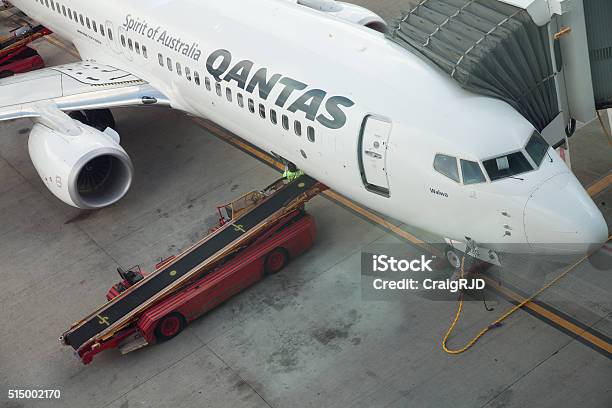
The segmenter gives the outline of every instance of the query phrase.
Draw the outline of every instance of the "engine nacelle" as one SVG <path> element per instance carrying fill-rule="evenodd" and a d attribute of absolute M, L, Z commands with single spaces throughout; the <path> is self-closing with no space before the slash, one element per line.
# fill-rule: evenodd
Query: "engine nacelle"
<path fill-rule="evenodd" d="M 108 206 L 123 198 L 130 188 L 133 177 L 133 167 L 130 159 L 125 151 L 118 143 L 118 135 L 111 130 L 101 132 L 91 127 L 74 121 L 80 131 L 79 135 L 67 135 L 52 129 L 41 123 L 36 123 L 30 133 L 28 145 L 31 159 L 37 171 L 49 190 L 62 201 L 77 208 L 88 209 L 96 209 Z"/>
<path fill-rule="evenodd" d="M 372 11 L 358 5 L 332 0 L 294 0 L 298 4 L 326 13 L 333 15 L 343 20 L 367 27 L 376 31 L 383 33 L 387 32 L 387 24 L 382 18 Z"/>

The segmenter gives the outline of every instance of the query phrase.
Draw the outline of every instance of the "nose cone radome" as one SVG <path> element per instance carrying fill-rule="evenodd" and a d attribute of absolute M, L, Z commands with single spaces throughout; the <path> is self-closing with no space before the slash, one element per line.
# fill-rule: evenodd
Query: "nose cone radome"
<path fill-rule="evenodd" d="M 608 235 L 608 228 L 603 216 L 591 198 L 573 175 L 569 173 L 563 173 L 546 181 L 533 191 L 525 207 L 524 218 L 525 232 L 527 241 L 535 252 L 583 253 L 587 251 L 591 245 L 606 242 Z"/>

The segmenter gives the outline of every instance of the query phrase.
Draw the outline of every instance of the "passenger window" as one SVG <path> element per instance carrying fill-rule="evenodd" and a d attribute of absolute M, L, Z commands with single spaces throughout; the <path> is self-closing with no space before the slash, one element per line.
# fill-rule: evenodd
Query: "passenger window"
<path fill-rule="evenodd" d="M 176 62 L 176 71 L 179 76 L 182 76 L 182 71 L 181 64 L 178 62 Z"/>
<path fill-rule="evenodd" d="M 205 86 L 208 91 L 211 91 L 211 82 L 209 78 L 207 76 L 205 79 Z"/>
<path fill-rule="evenodd" d="M 201 82 L 200 81 L 200 76 L 198 72 L 196 71 L 194 71 L 194 81 L 196 84 L 196 85 L 200 86 Z"/>
<path fill-rule="evenodd" d="M 254 113 L 255 111 L 254 103 L 253 99 L 248 98 L 248 108 L 251 113 Z"/>
<path fill-rule="evenodd" d="M 94 32 L 98 33 L 97 32 L 97 26 L 96 22 L 92 20 L 92 25 Z"/>
<path fill-rule="evenodd" d="M 266 117 L 266 109 L 264 105 L 263 104 L 259 104 L 259 114 L 261 118 L 265 119 Z"/>
<path fill-rule="evenodd" d="M 307 129 L 307 137 L 310 142 L 314 143 L 316 139 L 315 136 L 315 130 L 312 126 L 308 126 Z"/>
<path fill-rule="evenodd" d="M 106 35 L 105 27 L 102 25 L 100 25 L 100 32 L 103 37 Z"/>
<path fill-rule="evenodd" d="M 62 11 L 64 16 L 67 16 L 67 13 L 66 8 L 63 4 L 62 7 Z"/>
<path fill-rule="evenodd" d="M 238 93 L 237 96 L 238 105 L 242 108 L 244 107 L 244 99 L 242 94 L 240 93 Z"/>
<path fill-rule="evenodd" d="M 190 81 L 192 80 L 190 68 L 189 67 L 185 67 L 185 74 L 186 78 Z M 144 51 L 144 48 L 143 49 Z"/>
<path fill-rule="evenodd" d="M 131 52 L 132 50 L 133 52 L 133 42 L 131 38 L 129 39 L 128 40 L 128 46 Z"/>
<path fill-rule="evenodd" d="M 88 29 L 92 29 L 91 28 L 90 20 L 87 16 L 86 20 L 86 24 Z"/>
<path fill-rule="evenodd" d="M 277 118 L 277 112 L 273 109 L 271 109 L 270 112 L 270 118 L 271 122 L 275 125 L 278 123 Z"/>
<path fill-rule="evenodd" d="M 170 57 L 167 57 L 166 63 L 167 61 L 167 67 L 169 71 L 172 71 L 173 69 L 172 65 L 172 61 Z"/>
<path fill-rule="evenodd" d="M 438 172 L 455 181 L 459 183 L 459 176 L 456 157 L 440 154 L 436 154 L 434 161 L 434 169 Z"/>
<path fill-rule="evenodd" d="M 140 54 L 140 46 L 138 42 L 136 40 L 135 45 L 135 49 L 137 54 Z"/>
<path fill-rule="evenodd" d="M 222 90 L 221 85 L 218 81 L 215 86 L 216 93 L 218 96 L 222 96 Z"/>
<path fill-rule="evenodd" d="M 80 14 L 79 17 L 80 22 L 82 26 L 85 26 L 84 19 L 82 14 Z"/>
<path fill-rule="evenodd" d="M 54 0 L 51 0 L 51 7 L 54 12 L 55 10 L 55 5 Z"/>
<path fill-rule="evenodd" d="M 289 120 L 287 116 L 286 115 L 282 115 L 282 125 L 285 130 L 289 130 Z"/>
<path fill-rule="evenodd" d="M 107 30 L 108 34 L 108 37 L 112 42 L 113 38 L 113 34 L 111 28 L 108 28 Z"/>
<path fill-rule="evenodd" d="M 232 102 L 232 92 L 230 88 L 228 88 L 230 87 L 226 88 L 226 97 L 229 102 Z"/>
<path fill-rule="evenodd" d="M 122 33 L 121 38 L 121 43 L 123 47 L 126 47 L 126 40 L 124 35 Z"/>
<path fill-rule="evenodd" d="M 68 8 L 67 11 L 67 15 L 70 20 L 74 19 L 73 18 L 72 12 L 70 8 Z"/>
<path fill-rule="evenodd" d="M 144 58 L 148 58 L 148 56 L 147 49 L 145 45 L 142 45 L 142 53 Z"/>
<path fill-rule="evenodd" d="M 481 169 L 479 164 L 476 162 L 460 159 L 463 179 L 463 183 L 467 185 L 474 184 L 482 183 L 486 181 L 486 179 Z"/>
<path fill-rule="evenodd" d="M 302 126 L 301 122 L 297 121 L 294 121 L 294 130 L 296 135 L 298 136 L 302 136 Z"/>
<path fill-rule="evenodd" d="M 159 53 L 158 56 L 159 63 L 163 68 L 164 64 L 164 60 L 163 57 L 161 53 Z"/>

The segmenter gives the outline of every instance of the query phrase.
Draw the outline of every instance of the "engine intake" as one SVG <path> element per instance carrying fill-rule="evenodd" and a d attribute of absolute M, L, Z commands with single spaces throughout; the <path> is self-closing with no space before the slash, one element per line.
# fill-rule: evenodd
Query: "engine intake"
<path fill-rule="evenodd" d="M 365 8 L 354 4 L 332 0 L 293 0 L 298 4 L 321 12 L 329 14 L 346 21 L 369 28 L 382 33 L 386 33 L 388 27 L 385 21 L 375 13 Z"/>
<path fill-rule="evenodd" d="M 35 124 L 30 135 L 28 144 L 30 156 L 39 175 L 51 192 L 64 202 L 75 207 L 85 209 L 97 209 L 111 205 L 123 198 L 130 188 L 133 177 L 133 168 L 130 158 L 122 147 L 116 142 L 117 134 L 101 132 L 89 126 L 76 122 L 82 133 L 76 136 L 63 134 L 40 123 Z"/>

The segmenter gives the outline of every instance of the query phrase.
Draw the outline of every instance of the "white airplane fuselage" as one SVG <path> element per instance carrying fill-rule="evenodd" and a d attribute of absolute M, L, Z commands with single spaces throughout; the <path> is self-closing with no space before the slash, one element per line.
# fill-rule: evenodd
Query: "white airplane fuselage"
<path fill-rule="evenodd" d="M 585 244 L 600 242 L 607 238 L 607 226 L 595 204 L 552 148 L 538 167 L 519 176 L 473 184 L 454 181 L 433 169 L 436 153 L 480 163 L 484 160 L 523 149 L 534 132 L 533 126 L 505 102 L 469 93 L 443 73 L 373 30 L 334 18 L 287 0 L 227 0 L 220 2 L 189 0 L 109 0 L 102 2 L 67 0 L 56 2 L 58 11 L 46 5 L 47 1 L 13 0 L 14 5 L 76 46 L 83 59 L 91 59 L 123 69 L 149 82 L 172 101 L 172 107 L 213 121 L 260 148 L 291 161 L 307 173 L 350 199 L 391 217 L 447 238 L 463 240 L 467 237 L 484 246 L 510 251 L 538 250 L 556 243 Z M 62 6 L 104 28 L 105 35 L 74 18 L 66 18 Z M 296 135 L 296 120 L 301 128 L 301 136 Z M 284 128 L 283 115 L 287 117 L 289 130 Z M 370 142 L 378 146 L 368 152 Z"/>

